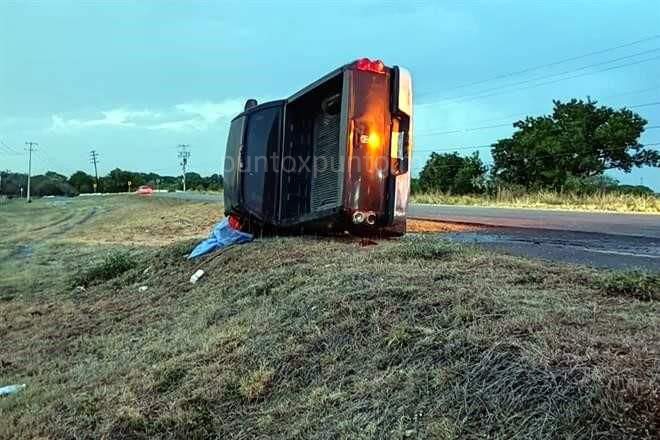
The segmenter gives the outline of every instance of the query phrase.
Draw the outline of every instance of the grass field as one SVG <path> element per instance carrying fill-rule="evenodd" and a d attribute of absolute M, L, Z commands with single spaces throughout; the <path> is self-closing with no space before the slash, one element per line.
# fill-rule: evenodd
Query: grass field
<path fill-rule="evenodd" d="M 220 215 L 221 207 L 209 204 L 120 196 L 5 205 L 0 221 L 0 384 L 27 383 L 25 391 L 0 401 L 0 438 L 452 438 L 657 438 L 659 405 L 658 276 L 604 272 L 516 258 L 447 243 L 440 234 L 414 234 L 372 245 L 346 237 L 264 238 L 196 263 L 183 258 Z M 207 273 L 195 286 L 187 280 L 200 265 Z"/>
<path fill-rule="evenodd" d="M 417 203 L 463 205 L 511 207 L 516 208 L 531 208 L 588 211 L 629 212 L 644 213 L 660 213 L 660 197 L 612 193 L 599 193 L 591 195 L 580 195 L 543 190 L 523 195 L 518 195 L 505 191 L 499 192 L 495 195 L 455 195 L 440 193 L 420 193 L 412 195 L 412 202 Z"/>

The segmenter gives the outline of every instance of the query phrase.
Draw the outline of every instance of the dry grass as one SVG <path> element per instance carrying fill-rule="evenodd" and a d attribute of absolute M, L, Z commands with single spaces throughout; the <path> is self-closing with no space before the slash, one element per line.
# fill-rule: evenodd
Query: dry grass
<path fill-rule="evenodd" d="M 132 196 L 119 196 L 115 208 L 103 216 L 98 216 L 68 235 L 67 240 L 85 243 L 126 243 L 146 245 L 160 245 L 172 243 L 184 239 L 196 238 L 206 235 L 210 229 L 223 215 L 222 206 L 218 204 L 208 203 L 187 203 L 179 200 L 168 198 L 155 198 Z"/>
<path fill-rule="evenodd" d="M 188 203 L 168 198 L 153 198 L 130 195 L 82 197 L 74 199 L 35 199 L 31 205 L 21 201 L 12 201 L 0 209 L 0 299 L 18 296 L 27 296 L 60 294 L 68 289 L 70 282 L 62 277 L 62 273 L 75 273 L 87 270 L 95 264 L 100 263 L 109 251 L 133 252 L 143 246 L 155 247 L 184 240 L 205 236 L 213 225 L 222 215 L 222 206 L 210 203 Z"/>
<path fill-rule="evenodd" d="M 580 195 L 543 190 L 536 192 L 520 195 L 505 191 L 499 191 L 495 196 L 483 195 L 455 195 L 440 193 L 429 193 L 413 194 L 412 201 L 416 203 L 488 206 L 553 209 L 589 211 L 628 212 L 651 213 L 660 213 L 660 198 L 656 196 L 647 196 L 611 193 L 599 193 L 592 195 Z"/>
<path fill-rule="evenodd" d="M 362 248 L 357 240 L 304 237 L 264 239 L 233 249 L 203 265 L 207 273 L 195 286 L 187 281 L 198 263 L 184 260 L 195 241 L 187 240 L 161 247 L 130 247 L 136 265 L 82 291 L 71 288 L 71 281 L 85 266 L 68 265 L 65 257 L 40 295 L 17 284 L 17 294 L 0 301 L 0 383 L 28 383 L 23 393 L 0 401 L 0 438 L 502 438 L 657 438 L 660 405 L 658 360 L 658 304 L 652 297 L 642 301 L 629 294 L 632 278 L 614 284 L 607 273 L 537 262 L 451 245 L 436 235 L 425 233 Z M 59 245 L 36 249 L 29 263 L 56 250 L 63 256 L 90 249 L 60 238 Z M 652 288 L 658 277 L 645 280 L 642 289 Z M 88 253 L 86 259 L 101 259 Z"/>

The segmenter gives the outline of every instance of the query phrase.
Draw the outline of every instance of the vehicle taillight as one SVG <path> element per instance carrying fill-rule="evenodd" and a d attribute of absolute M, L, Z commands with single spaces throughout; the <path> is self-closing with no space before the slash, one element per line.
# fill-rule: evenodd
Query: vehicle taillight
<path fill-rule="evenodd" d="M 357 70 L 368 71 L 376 73 L 385 73 L 385 68 L 384 63 L 380 60 L 370 60 L 367 58 L 363 58 L 356 61 L 356 66 Z"/>
<path fill-rule="evenodd" d="M 369 147 L 369 148 L 373 150 L 378 149 L 381 145 L 381 139 L 380 135 L 376 132 L 371 132 L 368 134 L 360 134 L 359 139 L 360 143 L 365 145 Z"/>

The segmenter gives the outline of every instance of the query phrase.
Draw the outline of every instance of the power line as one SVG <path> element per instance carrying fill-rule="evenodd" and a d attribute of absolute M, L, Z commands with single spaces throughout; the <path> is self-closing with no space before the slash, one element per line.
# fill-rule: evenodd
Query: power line
<path fill-rule="evenodd" d="M 53 170 L 58 169 L 65 169 L 59 161 L 55 159 L 51 156 L 44 150 L 40 150 L 35 152 L 44 159 L 48 167 L 49 167 Z"/>
<path fill-rule="evenodd" d="M 655 57 L 653 57 L 622 64 L 604 69 L 597 70 L 592 72 L 587 72 L 580 74 L 557 79 L 552 81 L 548 81 L 536 84 L 532 84 L 527 86 L 511 90 L 498 91 L 481 95 L 475 95 L 459 101 L 462 103 L 504 94 L 514 92 L 540 87 L 580 77 L 592 75 L 643 63 L 660 59 L 660 55 Z M 417 105 L 419 106 L 426 106 L 444 102 L 445 100 L 441 100 L 440 101 L 430 102 Z"/>
<path fill-rule="evenodd" d="M 471 127 L 460 129 L 456 129 L 441 131 L 435 131 L 427 132 L 415 133 L 415 136 L 423 137 L 425 136 L 447 134 L 454 134 L 463 133 L 482 130 L 489 129 L 507 127 L 512 127 L 514 122 L 508 122 L 508 123 L 489 125 L 475 127 Z M 621 106 L 627 108 L 634 108 L 645 107 L 649 106 L 660 105 L 660 102 L 653 102 L 649 103 L 639 104 L 627 106 Z M 649 126 L 644 129 L 651 129 L 660 128 L 660 126 Z M 521 113 L 521 115 L 528 114 L 526 113 Z"/>
<path fill-rule="evenodd" d="M 603 99 L 607 99 L 616 97 L 632 95 L 632 94 L 636 94 L 653 90 L 654 91 L 660 91 L 660 85 L 656 85 L 651 87 L 640 89 L 635 90 L 611 95 L 607 95 L 600 98 Z"/>
<path fill-rule="evenodd" d="M 55 171 L 53 170 L 60 168 L 52 165 L 54 164 L 44 155 L 43 155 L 41 151 L 37 150 L 33 151 L 36 155 L 42 159 L 42 165 L 45 165 L 46 171 Z"/>
<path fill-rule="evenodd" d="M 509 122 L 507 123 L 499 124 L 482 126 L 466 128 L 462 129 L 456 129 L 443 131 L 429 132 L 423 132 L 414 134 L 417 137 L 421 137 L 434 135 L 449 134 L 454 134 L 470 132 L 483 130 L 496 128 L 509 127 L 513 127 L 514 122 Z M 646 129 L 655 129 L 660 128 L 660 125 L 650 126 L 644 128 Z M 645 105 L 637 105 L 635 106 L 628 106 L 628 108 L 640 107 Z M 660 104 L 660 103 L 649 103 L 648 105 L 656 105 Z"/>
<path fill-rule="evenodd" d="M 510 88 L 514 88 L 517 86 L 527 84 L 536 81 L 558 77 L 594 67 L 600 66 L 617 62 L 653 52 L 658 52 L 660 48 L 654 48 L 652 49 L 621 57 L 609 60 L 582 66 L 578 68 L 570 69 L 565 71 L 538 77 L 532 78 L 525 80 L 498 86 L 489 89 L 485 89 L 475 93 L 461 96 L 443 98 L 442 100 L 450 101 L 454 102 L 458 101 L 485 93 Z"/>
<path fill-rule="evenodd" d="M 598 70 L 593 72 L 588 72 L 580 74 L 562 78 L 555 80 L 542 83 L 534 84 L 522 88 L 517 90 L 525 90 L 537 87 L 553 84 L 567 80 L 573 79 L 613 70 L 623 68 L 642 63 L 656 60 L 660 59 L 660 56 L 659 56 L 649 58 L 628 63 L 625 63 L 620 65 Z M 499 93 L 489 95 L 485 95 L 482 97 L 493 96 Z"/>
<path fill-rule="evenodd" d="M 413 152 L 418 153 L 427 152 L 425 153 L 434 152 L 445 152 L 467 150 L 477 150 L 487 148 L 491 148 L 495 144 L 493 143 L 489 144 L 474 146 L 470 146 L 450 148 L 440 148 L 418 149 L 414 149 Z M 658 145 L 658 143 L 640 143 L 641 147 L 653 146 Z M 617 150 L 621 148 L 603 148 L 603 150 L 610 151 Z M 575 153 L 566 153 L 569 155 Z"/>
<path fill-rule="evenodd" d="M 465 128 L 461 129 L 453 129 L 440 132 L 432 131 L 426 131 L 416 132 L 414 136 L 424 136 L 429 135 L 462 133 L 466 131 L 473 131 L 492 128 L 497 128 L 507 126 L 511 126 L 514 122 L 507 122 L 507 123 L 483 126 Z M 651 87 L 624 92 L 600 97 L 596 102 L 600 102 L 603 100 L 616 97 L 627 96 L 649 91 L 653 90 L 656 91 L 660 91 L 660 85 L 656 85 Z M 502 121 L 509 121 L 513 118 L 518 118 L 535 112 L 522 112 L 509 115 L 503 117 L 484 119 L 474 122 L 476 123 L 482 123 Z"/>
<path fill-rule="evenodd" d="M 487 148 L 492 148 L 492 144 L 485 145 L 466 147 L 462 147 L 442 149 L 422 150 L 414 150 L 414 152 L 429 152 L 433 153 L 444 152 L 453 152 L 463 150 L 477 150 Z M 536 153 L 534 158 L 542 158 L 540 159 L 550 158 L 569 157 L 575 155 L 575 152 L 567 152 L 565 153 Z M 447 168 L 462 167 L 462 164 L 444 164 L 439 168 Z M 660 145 L 660 142 L 655 142 L 651 143 L 639 144 L 643 147 L 651 147 Z M 602 148 L 606 151 L 615 151 L 621 148 Z"/>
<path fill-rule="evenodd" d="M 612 47 L 591 52 L 580 55 L 567 58 L 552 62 L 502 74 L 486 79 L 453 87 L 454 88 L 446 89 L 449 91 L 473 86 L 493 81 L 526 73 L 537 70 L 562 64 L 584 58 L 592 56 L 617 50 L 622 48 L 629 47 L 644 42 L 660 38 L 660 34 L 654 35 Z"/>
<path fill-rule="evenodd" d="M 6 144 L 4 141 L 0 141 L 0 146 L 3 146 L 6 152 L 5 154 L 16 155 L 20 155 L 21 153 L 15 150 Z"/>
<path fill-rule="evenodd" d="M 651 106 L 660 105 L 660 102 L 650 102 L 652 103 L 636 104 L 638 105 L 626 106 L 629 108 L 635 108 Z"/>
<path fill-rule="evenodd" d="M 441 152 L 459 151 L 466 150 L 477 150 L 487 148 L 491 148 L 493 144 L 485 144 L 487 145 L 471 146 L 462 147 L 446 148 L 441 148 L 435 147 L 437 148 L 419 149 L 414 149 L 412 153 L 418 153 Z"/>
<path fill-rule="evenodd" d="M 416 136 L 423 136 L 445 134 L 452 134 L 469 132 L 495 128 L 506 127 L 510 127 L 514 124 L 510 122 L 510 123 L 499 124 L 460 129 L 432 132 L 424 132 L 416 134 Z"/>

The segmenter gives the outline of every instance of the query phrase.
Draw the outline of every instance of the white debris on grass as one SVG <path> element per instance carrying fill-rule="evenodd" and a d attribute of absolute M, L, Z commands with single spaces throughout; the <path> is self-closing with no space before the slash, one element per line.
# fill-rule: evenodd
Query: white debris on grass
<path fill-rule="evenodd" d="M 1 387 L 0 388 L 0 397 L 10 396 L 16 394 L 20 391 L 24 389 L 26 386 L 25 384 L 15 384 L 13 385 L 9 385 Z"/>
<path fill-rule="evenodd" d="M 193 285 L 194 284 L 203 276 L 205 272 L 201 269 L 199 269 L 191 276 L 190 281 Z"/>

